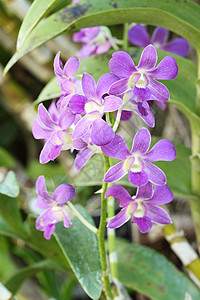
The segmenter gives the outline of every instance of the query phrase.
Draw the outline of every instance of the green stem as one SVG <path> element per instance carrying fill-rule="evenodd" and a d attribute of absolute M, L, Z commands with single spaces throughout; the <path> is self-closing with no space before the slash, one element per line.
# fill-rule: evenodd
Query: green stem
<path fill-rule="evenodd" d="M 129 24 L 127 23 L 124 24 L 123 37 L 123 46 L 124 50 L 127 50 L 128 46 L 128 32 Z"/>
<path fill-rule="evenodd" d="M 78 211 L 71 202 L 67 202 L 68 205 L 73 212 L 86 227 L 96 234 L 97 234 L 97 228 L 95 227 L 86 220 Z"/>
<path fill-rule="evenodd" d="M 109 275 L 109 269 L 107 263 L 106 257 L 105 238 L 106 219 L 107 217 L 106 211 L 107 203 L 105 198 L 105 194 L 107 189 L 108 184 L 104 182 L 103 183 L 102 187 L 101 200 L 101 216 L 100 223 L 98 231 L 98 237 L 100 256 L 103 279 L 104 284 L 105 292 L 107 299 L 108 300 L 113 298 L 110 282 Z M 110 166 L 109 162 L 109 158 L 107 156 L 103 155 L 104 159 L 104 174 L 106 173 Z"/>
<path fill-rule="evenodd" d="M 194 226 L 198 243 L 199 253 L 200 251 L 200 130 L 199 126 L 195 126 L 191 121 L 192 144 L 192 156 L 191 160 L 192 180 L 191 184 L 192 186 L 192 190 L 193 194 L 197 196 L 197 199 L 190 199 L 192 217 L 193 217 Z M 200 116 L 200 49 L 198 52 L 197 50 L 198 56 L 198 73 L 197 88 L 196 109 L 198 115 Z"/>

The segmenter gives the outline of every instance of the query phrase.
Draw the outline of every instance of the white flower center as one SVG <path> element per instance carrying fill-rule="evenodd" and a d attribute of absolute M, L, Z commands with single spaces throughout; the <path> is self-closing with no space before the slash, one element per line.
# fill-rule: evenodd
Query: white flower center
<path fill-rule="evenodd" d="M 141 200 L 137 199 L 139 200 L 134 201 L 137 203 L 137 208 L 133 215 L 135 216 L 133 217 L 140 218 L 144 217 L 145 213 L 145 209 L 143 204 Z"/>
<path fill-rule="evenodd" d="M 86 103 L 85 106 L 85 110 L 87 114 L 93 112 L 93 111 L 97 111 L 101 113 L 102 113 L 102 107 L 96 103 L 92 101 L 90 101 Z"/>
<path fill-rule="evenodd" d="M 130 76 L 128 83 L 128 85 L 130 88 L 134 88 L 136 86 L 138 88 L 146 88 L 147 84 L 148 84 L 145 74 L 142 72 L 138 72 L 134 73 L 134 74 Z M 139 76 L 139 80 L 138 78 Z"/>
<path fill-rule="evenodd" d="M 141 172 L 142 168 L 142 164 L 140 159 L 139 156 L 140 155 L 135 154 L 134 155 L 128 158 L 124 161 L 124 163 L 123 167 L 126 172 L 132 171 L 134 173 Z M 132 164 L 133 159 L 134 157 L 134 161 Z"/>

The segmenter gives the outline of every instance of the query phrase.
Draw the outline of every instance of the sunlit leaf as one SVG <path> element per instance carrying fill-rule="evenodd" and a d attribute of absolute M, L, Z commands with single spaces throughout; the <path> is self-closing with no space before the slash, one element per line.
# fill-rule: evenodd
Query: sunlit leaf
<path fill-rule="evenodd" d="M 43 44 L 49 40 L 70 29 L 77 29 L 101 25 L 123 24 L 128 22 L 143 23 L 157 26 L 158 25 L 173 31 L 189 40 L 192 44 L 198 48 L 200 48 L 200 20 L 199 16 L 200 12 L 200 6 L 191 0 L 186 1 L 162 0 L 164 1 L 156 0 L 149 1 L 147 0 L 106 0 L 102 1 L 96 0 L 82 0 L 82 1 L 64 8 L 47 18 L 36 26 L 25 39 L 24 42 L 6 66 L 5 73 L 23 56 L 27 53 Z"/>
<path fill-rule="evenodd" d="M 0 183 L 0 193 L 8 196 L 13 198 L 18 196 L 19 194 L 19 185 L 14 172 L 13 171 L 9 171 L 6 176 L 4 180 Z"/>

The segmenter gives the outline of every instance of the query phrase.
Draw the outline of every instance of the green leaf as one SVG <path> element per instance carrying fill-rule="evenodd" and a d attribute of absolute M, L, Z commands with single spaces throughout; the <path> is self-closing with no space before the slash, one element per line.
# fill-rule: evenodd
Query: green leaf
<path fill-rule="evenodd" d="M 40 103 L 46 100 L 52 99 L 60 97 L 60 96 L 63 92 L 61 91 L 60 86 L 57 82 L 57 77 L 55 77 L 50 80 L 50 81 L 43 89 L 38 98 L 35 102 L 34 100 L 34 106 L 36 106 Z"/>
<path fill-rule="evenodd" d="M 101 292 L 102 287 L 101 278 L 101 273 L 100 260 L 98 246 L 97 236 L 91 231 L 82 224 L 78 218 L 72 219 L 72 226 L 69 228 L 65 228 L 62 223 L 58 223 L 55 231 L 54 235 L 63 252 L 79 282 L 83 288 L 90 298 L 95 299 L 99 299 Z M 77 206 L 80 213 L 84 218 L 92 224 L 94 224 L 91 217 L 83 207 Z"/>
<path fill-rule="evenodd" d="M 144 23 L 157 26 L 158 25 L 173 31 L 184 37 L 197 48 L 200 49 L 200 6 L 191 0 L 186 1 L 182 0 L 178 1 L 170 0 L 154 0 L 150 1 L 146 0 L 106 0 L 102 1 L 96 0 L 83 0 L 79 3 L 77 3 L 64 8 L 47 18 L 42 22 L 38 23 L 37 25 L 26 38 L 21 46 L 8 63 L 5 69 L 5 73 L 11 68 L 14 63 L 27 53 L 43 44 L 49 40 L 72 28 L 77 30 L 81 28 L 102 25 L 122 24 L 131 22 L 140 23 Z"/>
<path fill-rule="evenodd" d="M 0 166 L 3 167 L 11 168 L 14 167 L 15 163 L 14 160 L 7 150 L 3 149 L 5 148 L 0 147 Z"/>
<path fill-rule="evenodd" d="M 37 272 L 47 270 L 51 270 L 64 271 L 63 268 L 56 263 L 50 260 L 47 259 L 33 264 L 31 266 L 25 267 L 16 272 L 7 280 L 5 284 L 8 289 L 13 293 L 16 293 L 20 287 L 22 283 L 30 277 L 36 274 Z"/>
<path fill-rule="evenodd" d="M 9 171 L 6 176 L 2 183 L 0 183 L 0 193 L 14 198 L 18 196 L 19 194 L 19 186 L 14 172 L 13 171 Z"/>
<path fill-rule="evenodd" d="M 39 21 L 53 11 L 58 10 L 64 7 L 68 4 L 69 4 L 69 1 L 63 0 L 47 0 L 43 1 L 39 0 L 35 0 L 31 6 L 27 14 L 24 19 L 21 27 L 19 33 L 17 43 L 17 49 L 21 49 L 24 42 L 27 37 L 34 28 L 39 22 Z"/>
<path fill-rule="evenodd" d="M 125 286 L 138 292 L 146 295 L 154 300 L 167 300 L 172 299 L 181 300 L 185 299 L 185 294 L 189 293 L 193 300 L 199 300 L 199 291 L 193 283 L 183 274 L 178 271 L 172 263 L 168 261 L 165 257 L 154 250 L 145 246 L 131 244 L 121 239 L 118 239 L 117 244 L 117 250 L 119 262 L 119 279 Z"/>

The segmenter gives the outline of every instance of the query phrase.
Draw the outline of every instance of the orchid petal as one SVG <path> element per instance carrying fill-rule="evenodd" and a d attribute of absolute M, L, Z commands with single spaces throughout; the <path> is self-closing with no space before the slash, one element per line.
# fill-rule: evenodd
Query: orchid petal
<path fill-rule="evenodd" d="M 158 65 L 154 70 L 150 71 L 147 72 L 147 75 L 149 75 L 156 79 L 161 79 L 169 80 L 173 79 L 177 76 L 178 72 L 178 67 L 175 58 L 174 58 L 170 56 L 166 56 Z"/>
<path fill-rule="evenodd" d="M 151 136 L 149 130 L 145 128 L 141 128 L 136 134 L 133 140 L 133 143 L 131 153 L 137 153 L 137 152 L 142 154 L 147 152 L 149 148 L 151 141 Z"/>
<path fill-rule="evenodd" d="M 121 106 L 122 108 L 123 102 L 124 101 L 120 98 L 116 96 L 106 96 L 104 99 L 104 112 L 112 112 L 118 110 Z"/>
<path fill-rule="evenodd" d="M 71 226 L 71 222 L 66 213 L 65 209 L 64 208 L 60 208 L 62 209 L 63 217 L 63 222 L 65 227 L 68 228 Z"/>
<path fill-rule="evenodd" d="M 52 144 L 51 140 L 48 140 L 45 144 L 40 154 L 40 163 L 43 164 L 44 164 L 50 161 L 50 160 L 54 161 L 53 160 L 58 157 L 62 149 L 62 145 L 56 145 Z"/>
<path fill-rule="evenodd" d="M 33 135 L 35 139 L 48 139 L 51 135 L 53 131 L 52 129 L 47 129 L 43 128 L 39 118 L 37 114 L 33 122 L 32 131 Z"/>
<path fill-rule="evenodd" d="M 127 78 L 123 79 L 125 78 L 121 79 L 113 83 L 110 88 L 109 93 L 109 94 L 114 95 L 119 95 L 123 93 L 129 89 L 128 83 L 129 79 L 130 78 Z"/>
<path fill-rule="evenodd" d="M 155 49 L 153 45 L 148 45 L 143 51 L 141 55 L 140 61 L 138 67 L 137 65 L 137 69 L 143 69 L 148 70 L 154 67 L 157 61 L 157 54 Z"/>
<path fill-rule="evenodd" d="M 111 59 L 109 62 L 109 67 L 112 73 L 113 73 L 119 77 L 122 78 L 126 77 L 125 78 L 129 77 L 135 72 L 137 72 L 137 69 L 136 69 L 133 61 L 129 54 L 123 51 L 118 51 L 113 54 Z"/>
<path fill-rule="evenodd" d="M 131 154 L 126 144 L 121 136 L 117 135 L 116 134 L 114 138 L 110 143 L 106 145 L 101 147 L 103 153 L 107 156 L 115 158 L 124 160 L 125 159 L 129 156 L 131 155 Z"/>
<path fill-rule="evenodd" d="M 63 76 L 62 61 L 61 63 L 60 56 L 60 50 L 56 55 L 54 59 L 54 71 L 56 76 Z"/>
<path fill-rule="evenodd" d="M 157 100 L 163 101 L 167 101 L 169 99 L 170 95 L 168 90 L 166 86 L 163 84 L 157 81 L 156 81 L 152 78 L 148 77 L 149 79 L 149 88 L 152 94 L 155 98 Z"/>
<path fill-rule="evenodd" d="M 165 139 L 161 139 L 163 140 L 158 141 L 149 152 L 144 155 L 143 154 L 143 158 L 153 162 L 154 161 L 171 161 L 175 159 L 176 157 L 176 152 L 174 144 L 170 141 Z"/>
<path fill-rule="evenodd" d="M 147 161 L 145 161 L 145 171 L 148 175 L 149 181 L 150 181 L 156 185 L 164 185 L 166 182 L 166 177 L 164 173 L 161 169 Z"/>
<path fill-rule="evenodd" d="M 108 144 L 114 139 L 115 135 L 114 131 L 113 130 L 108 124 L 107 122 L 100 118 L 97 118 L 93 123 L 91 131 L 91 139 L 94 144 L 98 146 L 103 146 Z"/>
<path fill-rule="evenodd" d="M 145 47 L 151 43 L 148 32 L 147 31 L 145 27 L 138 24 L 129 29 L 128 34 L 129 41 L 137 46 L 141 47 Z"/>
<path fill-rule="evenodd" d="M 138 187 L 136 197 L 135 196 L 134 200 L 138 199 L 142 199 L 143 200 L 151 198 L 153 194 L 153 186 L 151 182 L 148 182 L 148 183 L 142 186 Z"/>
<path fill-rule="evenodd" d="M 165 28 L 160 27 L 156 27 L 153 33 L 152 38 L 152 43 L 155 44 L 155 43 L 158 44 L 158 48 L 160 44 L 161 45 L 162 45 L 167 41 L 168 37 L 168 30 Z"/>
<path fill-rule="evenodd" d="M 45 179 L 44 176 L 39 176 L 36 182 L 36 189 L 38 196 L 37 202 L 36 205 L 39 208 L 47 208 L 51 205 L 53 201 L 52 198 L 47 191 L 45 183 Z"/>
<path fill-rule="evenodd" d="M 72 57 L 70 57 L 66 63 L 63 70 L 64 71 L 64 75 L 68 77 L 72 77 L 78 70 L 79 66 L 79 61 L 78 57 L 74 56 Z"/>
<path fill-rule="evenodd" d="M 73 148 L 75 148 L 77 150 L 82 150 L 86 148 L 87 147 L 87 143 L 84 141 L 82 140 L 84 139 L 79 138 L 78 139 L 74 139 L 73 142 Z"/>
<path fill-rule="evenodd" d="M 173 194 L 172 192 L 167 185 L 162 185 L 164 186 L 155 186 L 154 191 L 154 193 L 152 197 L 148 197 L 151 198 L 145 201 L 146 204 L 157 205 L 162 205 L 171 202 L 173 199 Z"/>
<path fill-rule="evenodd" d="M 125 223 L 130 219 L 131 215 L 127 213 L 127 208 L 125 208 L 121 210 L 116 216 L 109 220 L 107 227 L 110 228 L 117 228 L 121 226 Z"/>
<path fill-rule="evenodd" d="M 95 152 L 87 148 L 82 150 L 76 155 L 76 156 L 74 164 L 75 164 L 75 168 L 78 170 L 80 170 L 88 161 L 95 153 Z"/>
<path fill-rule="evenodd" d="M 60 184 L 55 190 L 53 194 L 53 200 L 57 202 L 59 204 L 63 204 L 73 199 L 75 195 L 75 190 L 73 186 L 68 184 Z"/>
<path fill-rule="evenodd" d="M 105 175 L 104 180 L 104 182 L 113 182 L 117 181 L 123 177 L 127 174 L 127 170 L 126 172 L 123 167 L 124 162 L 123 161 L 119 163 L 109 169 Z"/>
<path fill-rule="evenodd" d="M 150 218 L 146 216 L 142 218 L 135 218 L 134 216 L 132 222 L 137 224 L 139 228 L 140 232 L 145 233 L 149 232 L 150 231 L 152 227 L 152 223 Z"/>
<path fill-rule="evenodd" d="M 55 230 L 55 224 L 50 224 L 48 225 L 47 225 L 44 231 L 44 236 L 48 241 L 50 239 L 52 235 Z"/>
<path fill-rule="evenodd" d="M 121 186 L 119 185 L 113 185 L 109 187 L 108 188 L 105 195 L 105 199 L 111 196 L 115 198 L 116 199 L 120 200 L 120 207 L 125 207 L 129 205 L 134 201 L 127 191 Z"/>
<path fill-rule="evenodd" d="M 82 137 L 83 136 L 89 131 L 91 126 L 95 119 L 89 114 L 87 115 L 85 115 L 76 125 L 73 132 L 72 137 L 73 139 Z"/>
<path fill-rule="evenodd" d="M 161 208 L 148 204 L 147 207 L 147 216 L 154 222 L 160 224 L 168 224 L 172 223 L 172 222 L 167 212 Z"/>
<path fill-rule="evenodd" d="M 87 97 L 80 95 L 76 94 L 72 96 L 69 102 L 69 107 L 71 111 L 75 114 L 86 114 L 85 108 L 85 104 L 90 101 L 86 98 Z"/>
<path fill-rule="evenodd" d="M 136 186 L 141 186 L 145 185 L 148 181 L 148 176 L 146 172 L 142 170 L 141 172 L 135 172 L 129 171 L 129 177 L 128 175 L 130 183 Z"/>
<path fill-rule="evenodd" d="M 184 56 L 188 56 L 190 50 L 190 46 L 188 41 L 183 38 L 179 38 L 181 37 L 174 39 L 165 45 L 164 44 L 161 48 L 162 50 L 170 52 L 184 57 Z"/>
<path fill-rule="evenodd" d="M 90 74 L 84 73 L 82 79 L 82 87 L 84 94 L 88 100 L 97 98 L 96 93 L 96 84 L 93 78 Z"/>
<path fill-rule="evenodd" d="M 99 79 L 97 83 L 97 86 L 96 93 L 99 99 L 100 98 L 103 96 L 103 95 L 108 93 L 111 85 L 118 80 L 120 79 L 115 75 L 111 73 L 105 73 L 107 74 L 103 74 Z"/>
<path fill-rule="evenodd" d="M 70 127 L 74 122 L 75 118 L 75 115 L 71 112 L 69 108 L 65 108 L 60 116 L 59 121 L 59 125 L 61 129 L 66 129 Z"/>

